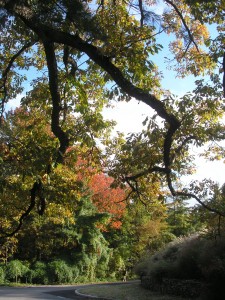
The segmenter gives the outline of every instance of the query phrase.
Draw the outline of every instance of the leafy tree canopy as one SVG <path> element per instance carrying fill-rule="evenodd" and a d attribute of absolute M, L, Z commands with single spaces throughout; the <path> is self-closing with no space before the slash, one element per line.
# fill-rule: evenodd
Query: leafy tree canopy
<path fill-rule="evenodd" d="M 186 190 L 179 186 L 178 180 L 181 175 L 189 174 L 194 170 L 190 153 L 192 146 L 202 146 L 210 144 L 209 152 L 215 154 L 214 159 L 224 155 L 220 147 L 212 147 L 224 138 L 224 126 L 221 122 L 224 113 L 222 80 L 216 73 L 216 68 L 221 68 L 224 50 L 224 1 L 212 1 L 165 0 L 160 2 L 145 0 L 134 1 L 112 0 L 91 1 L 69 0 L 56 1 L 16 0 L 0 0 L 0 11 L 1 44 L 0 49 L 1 71 L 0 87 L 1 99 L 1 129 L 5 126 L 5 104 L 22 93 L 24 87 L 30 90 L 23 100 L 23 104 L 29 110 L 34 105 L 37 112 L 37 121 L 30 124 L 21 119 L 27 129 L 26 141 L 18 140 L 16 132 L 11 133 L 19 156 L 26 156 L 26 164 L 16 166 L 26 172 L 31 173 L 35 164 L 36 172 L 30 192 L 30 205 L 20 219 L 20 224 L 35 206 L 37 199 L 40 203 L 40 214 L 44 210 L 45 198 L 43 191 L 43 175 L 48 178 L 53 168 L 60 164 L 66 164 L 66 156 L 69 148 L 76 144 L 89 149 L 98 161 L 100 166 L 116 178 L 117 184 L 121 183 L 129 186 L 131 190 L 129 197 L 135 191 L 140 198 L 146 198 L 145 187 L 161 185 L 160 197 L 166 197 L 165 186 L 167 186 L 171 194 L 176 197 L 193 198 L 217 214 L 224 216 L 224 212 L 208 205 L 198 192 L 202 190 L 193 186 Z M 111 141 L 107 129 L 111 125 L 102 118 L 102 110 L 105 105 L 110 105 L 112 99 L 129 101 L 132 97 L 152 108 L 154 113 L 144 121 L 146 128 L 138 135 L 132 135 L 125 141 L 120 135 Z M 209 81 L 198 80 L 194 91 L 178 98 L 165 91 L 160 85 L 160 74 L 157 68 L 155 57 L 165 46 L 161 39 L 157 39 L 161 36 L 171 35 L 170 50 L 173 56 L 174 68 L 178 75 L 184 77 L 190 74 L 197 75 L 209 75 Z M 35 139 L 40 125 L 38 121 L 39 108 L 45 114 L 54 137 L 48 136 L 48 142 Z M 13 123 L 1 131 L 1 146 L 4 151 L 0 162 L 6 163 L 10 146 L 5 133 L 13 128 Z M 217 24 L 218 35 L 215 39 L 211 38 L 206 25 L 210 23 Z M 37 145 L 35 151 L 22 153 L 23 148 L 28 141 Z M 37 161 L 38 147 L 44 147 L 43 161 Z M 100 155 L 97 139 L 105 146 L 105 153 Z M 29 78 L 31 71 L 38 74 L 30 83 Z M 109 159 L 102 164 L 106 154 Z"/>

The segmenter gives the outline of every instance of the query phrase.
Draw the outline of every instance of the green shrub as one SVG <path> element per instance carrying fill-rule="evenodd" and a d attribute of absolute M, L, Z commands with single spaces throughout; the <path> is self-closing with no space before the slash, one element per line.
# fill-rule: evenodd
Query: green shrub
<path fill-rule="evenodd" d="M 4 267 L 0 266 L 0 284 L 6 283 L 5 282 L 5 271 Z"/>
<path fill-rule="evenodd" d="M 109 268 L 109 257 L 108 253 L 103 253 L 97 263 L 96 272 L 96 277 L 99 279 L 103 279 L 107 277 L 108 276 Z"/>
<path fill-rule="evenodd" d="M 48 284 L 49 282 L 47 271 L 47 267 L 45 263 L 37 261 L 33 266 L 30 276 L 32 277 L 32 282 L 38 284 Z"/>
<path fill-rule="evenodd" d="M 148 273 L 149 268 L 148 264 L 150 260 L 151 259 L 145 259 L 141 261 L 136 265 L 135 264 L 134 270 L 135 274 L 139 276 L 141 278 L 143 276 L 147 275 Z"/>
<path fill-rule="evenodd" d="M 165 278 L 191 279 L 202 279 L 202 271 L 199 264 L 199 258 L 202 240 L 196 235 L 188 237 L 179 238 L 172 242 L 167 245 L 164 249 L 142 262 L 134 269 L 138 275 L 149 275 L 157 279 L 164 277 Z"/>
<path fill-rule="evenodd" d="M 22 262 L 18 260 L 11 260 L 6 266 L 6 279 L 10 280 L 14 280 L 15 283 L 19 282 L 21 278 L 25 276 L 29 271 L 29 268 Z"/>
<path fill-rule="evenodd" d="M 206 292 L 203 298 L 208 300 L 215 299 L 225 299 L 225 289 L 224 285 L 225 279 L 225 237 L 219 238 L 215 241 L 216 240 L 206 240 L 200 256 L 199 263 L 204 281 L 206 282 L 207 287 Z"/>
<path fill-rule="evenodd" d="M 219 279 L 215 273 L 218 273 L 221 277 L 225 270 L 225 238 L 220 238 L 215 241 L 216 240 L 205 240 L 202 249 L 201 254 L 199 258 L 199 264 L 201 268 L 203 276 L 207 281 L 211 281 L 215 278 Z"/>
<path fill-rule="evenodd" d="M 154 255 L 150 257 L 145 258 L 141 263 L 136 266 L 135 267 L 135 273 L 140 276 L 147 275 L 154 277 L 155 280 L 160 280 L 164 277 L 169 278 L 177 278 L 179 273 L 179 266 L 178 259 L 180 255 L 181 250 L 184 239 L 179 238 L 174 241 L 170 243 L 162 250 L 158 252 Z"/>
<path fill-rule="evenodd" d="M 72 266 L 71 269 L 72 275 L 72 279 L 71 283 L 74 283 L 79 281 L 80 271 L 80 269 L 76 266 Z"/>
<path fill-rule="evenodd" d="M 177 278 L 186 279 L 202 279 L 202 272 L 199 263 L 199 258 L 201 255 L 202 248 L 204 243 L 204 240 L 197 236 L 194 236 L 184 240 L 182 244 L 180 245 L 179 250 L 176 261 L 177 267 Z"/>
<path fill-rule="evenodd" d="M 225 278 L 225 238 L 221 237 L 216 240 L 210 240 L 203 236 L 194 235 L 186 238 L 178 239 L 167 245 L 167 247 L 156 254 L 142 261 L 136 266 L 135 271 L 139 276 L 148 275 L 157 282 L 161 282 L 163 278 L 187 279 L 198 280 L 203 282 L 205 286 L 204 291 L 205 295 L 202 295 L 202 299 L 225 299 L 225 290 L 224 286 Z"/>
<path fill-rule="evenodd" d="M 162 261 L 156 261 L 152 266 L 149 272 L 148 271 L 148 275 L 155 279 L 158 282 L 162 282 L 162 279 L 165 278 L 171 277 L 173 278 L 176 273 L 176 269 L 174 263 L 170 262 Z"/>
<path fill-rule="evenodd" d="M 73 280 L 73 269 L 68 266 L 65 261 L 61 260 L 56 260 L 54 261 L 49 263 L 48 265 L 50 280 L 50 282 L 55 283 L 71 283 Z"/>
<path fill-rule="evenodd" d="M 188 237 L 180 238 L 167 245 L 167 247 L 158 254 L 152 257 L 152 261 L 161 261 L 167 262 L 168 268 L 169 269 L 166 273 L 168 276 L 165 277 L 173 278 L 172 277 L 180 279 L 201 279 L 202 275 L 201 271 L 199 267 L 199 258 L 201 246 L 201 240 L 199 236 L 195 235 Z"/>
<path fill-rule="evenodd" d="M 112 254 L 110 258 L 109 257 L 108 267 L 110 271 L 110 274 L 108 276 L 111 278 L 116 278 L 120 280 L 123 279 L 120 277 L 122 277 L 121 273 L 126 267 L 125 262 L 123 258 L 118 250 L 119 249 L 115 249 Z"/>

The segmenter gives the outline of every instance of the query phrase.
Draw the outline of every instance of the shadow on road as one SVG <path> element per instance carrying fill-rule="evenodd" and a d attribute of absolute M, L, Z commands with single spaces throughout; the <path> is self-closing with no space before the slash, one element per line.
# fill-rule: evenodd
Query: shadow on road
<path fill-rule="evenodd" d="M 47 294 L 54 295 L 58 297 L 73 299 L 78 300 L 87 300 L 91 299 L 93 300 L 93 298 L 81 296 L 75 294 L 75 290 L 73 289 L 74 290 L 69 290 L 55 291 L 47 292 Z"/>

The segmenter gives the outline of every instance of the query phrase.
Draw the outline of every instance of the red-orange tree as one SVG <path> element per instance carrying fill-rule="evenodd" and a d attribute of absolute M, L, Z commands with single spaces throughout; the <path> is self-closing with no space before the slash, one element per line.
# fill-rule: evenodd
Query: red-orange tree
<path fill-rule="evenodd" d="M 122 223 L 122 218 L 124 214 L 126 206 L 126 193 L 125 189 L 118 187 L 113 188 L 112 186 L 114 179 L 102 173 L 100 174 L 95 174 L 91 179 L 90 184 L 90 188 L 92 192 L 92 200 L 100 212 L 108 212 L 112 217 L 111 222 L 111 226 L 115 228 L 120 228 Z"/>

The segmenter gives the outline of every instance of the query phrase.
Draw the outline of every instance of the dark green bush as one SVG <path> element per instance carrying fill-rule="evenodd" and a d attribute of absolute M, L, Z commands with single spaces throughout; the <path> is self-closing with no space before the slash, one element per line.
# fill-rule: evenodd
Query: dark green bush
<path fill-rule="evenodd" d="M 32 267 L 27 274 L 28 282 L 31 283 L 39 284 L 66 283 L 72 283 L 80 280 L 80 271 L 78 267 L 76 266 L 71 266 L 67 265 L 65 261 L 61 260 L 57 260 L 47 264 L 43 262 L 37 261 Z"/>
<path fill-rule="evenodd" d="M 216 240 L 207 239 L 207 237 L 194 235 L 187 238 L 179 239 L 167 245 L 167 247 L 154 255 L 141 262 L 135 269 L 136 273 L 140 276 L 147 275 L 157 282 L 161 282 L 163 278 L 168 278 L 198 280 L 204 283 L 202 299 L 212 300 L 215 299 L 225 299 L 225 288 L 224 284 L 225 280 L 225 238 L 221 237 Z"/>
<path fill-rule="evenodd" d="M 201 256 L 202 242 L 204 245 L 204 240 L 201 240 L 199 237 L 195 236 L 193 238 L 191 237 L 188 239 L 184 240 L 184 241 L 180 246 L 176 261 L 177 269 L 177 278 L 186 279 L 194 279 L 201 280 L 202 276 L 202 272 L 199 263 L 199 257 Z"/>
<path fill-rule="evenodd" d="M 54 261 L 49 263 L 48 266 L 49 274 L 50 278 L 50 282 L 55 283 L 69 283 L 73 282 L 73 272 L 72 268 L 67 265 L 65 261 L 61 260 L 56 260 Z"/>
<path fill-rule="evenodd" d="M 216 240 L 209 240 L 205 241 L 204 247 L 202 250 L 201 255 L 199 259 L 199 263 L 202 273 L 203 278 L 206 283 L 206 287 L 203 299 L 212 300 L 221 300 L 225 299 L 225 288 L 224 284 L 225 280 L 225 238 L 219 238 Z"/>
<path fill-rule="evenodd" d="M 164 249 L 137 265 L 135 269 L 136 274 L 141 275 L 150 275 L 156 279 L 163 278 L 177 278 L 192 279 L 194 274 L 195 274 L 198 265 L 197 258 L 195 243 L 197 243 L 197 237 L 196 236 L 189 238 L 180 238 L 168 244 Z M 194 276 L 195 277 L 199 277 L 199 270 L 197 271 L 198 275 Z"/>
<path fill-rule="evenodd" d="M 5 268 L 2 266 L 0 266 L 0 284 L 6 283 L 5 282 Z"/>
<path fill-rule="evenodd" d="M 72 282 L 75 282 L 73 283 L 78 282 L 79 282 L 80 271 L 78 267 L 77 266 L 73 266 L 71 267 L 72 277 Z"/>
<path fill-rule="evenodd" d="M 37 261 L 33 266 L 31 274 L 32 280 L 30 280 L 34 283 L 39 284 L 48 284 L 49 282 L 49 280 L 47 272 L 47 267 L 45 263 Z"/>
<path fill-rule="evenodd" d="M 174 263 L 172 262 L 163 261 L 159 261 L 154 263 L 149 273 L 147 274 L 154 278 L 157 282 L 162 282 L 162 279 L 165 278 L 174 278 L 176 273 L 176 267 Z"/>

